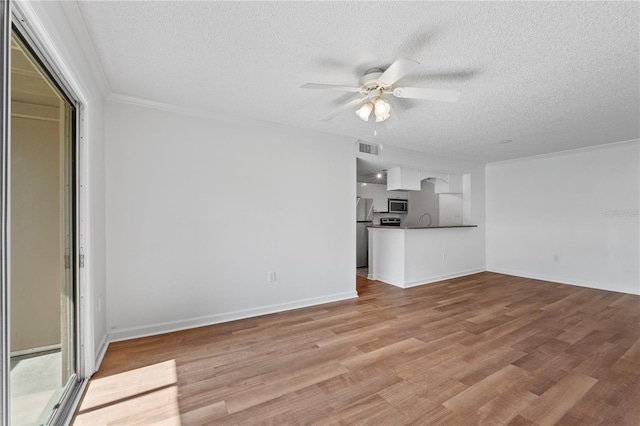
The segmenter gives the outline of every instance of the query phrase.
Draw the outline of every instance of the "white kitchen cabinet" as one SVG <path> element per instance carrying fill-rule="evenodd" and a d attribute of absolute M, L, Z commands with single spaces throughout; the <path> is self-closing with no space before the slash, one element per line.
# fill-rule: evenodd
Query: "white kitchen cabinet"
<path fill-rule="evenodd" d="M 408 192 L 402 191 L 387 191 L 387 194 L 388 198 L 397 199 L 408 199 Z"/>
<path fill-rule="evenodd" d="M 399 167 L 393 167 L 388 170 L 387 175 L 388 182 L 387 187 L 388 190 L 402 190 L 406 191 L 410 190 L 421 191 L 421 173 L 419 170 Z"/>
<path fill-rule="evenodd" d="M 461 194 L 463 191 L 463 176 L 455 174 L 449 174 L 446 179 L 446 180 L 438 178 L 436 181 L 434 188 L 434 194 Z"/>

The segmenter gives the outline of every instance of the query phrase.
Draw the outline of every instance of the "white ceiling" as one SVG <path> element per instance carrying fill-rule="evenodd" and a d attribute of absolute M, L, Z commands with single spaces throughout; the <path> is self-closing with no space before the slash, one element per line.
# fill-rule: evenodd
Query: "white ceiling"
<path fill-rule="evenodd" d="M 151 100 L 349 136 L 373 143 L 381 143 L 461 159 L 489 162 L 639 138 L 640 95 L 639 30 L 639 2 L 202 2 L 108 2 L 92 1 L 79 4 L 112 92 Z M 421 62 L 419 69 L 400 81 L 401 85 L 456 89 L 463 93 L 459 102 L 452 104 L 404 99 L 395 102 L 400 124 L 392 130 L 380 129 L 374 138 L 374 123 L 362 121 L 349 111 L 326 123 L 316 121 L 342 103 L 352 99 L 352 94 L 299 89 L 306 82 L 355 85 L 363 71 L 373 67 L 385 67 L 401 56 Z"/>

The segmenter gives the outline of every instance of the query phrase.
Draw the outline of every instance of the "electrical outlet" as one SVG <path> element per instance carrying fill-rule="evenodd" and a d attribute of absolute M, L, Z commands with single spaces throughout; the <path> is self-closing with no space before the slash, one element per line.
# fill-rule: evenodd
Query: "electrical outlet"
<path fill-rule="evenodd" d="M 442 254 L 442 258 L 443 262 L 445 259 L 446 261 L 447 255 L 446 251 L 443 251 Z"/>
<path fill-rule="evenodd" d="M 275 282 L 276 280 L 276 272 L 274 271 L 269 271 L 268 276 L 268 282 Z"/>

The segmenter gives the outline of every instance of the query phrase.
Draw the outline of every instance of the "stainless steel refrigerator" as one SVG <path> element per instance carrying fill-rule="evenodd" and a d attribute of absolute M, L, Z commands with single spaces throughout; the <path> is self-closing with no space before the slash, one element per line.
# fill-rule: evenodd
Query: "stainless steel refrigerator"
<path fill-rule="evenodd" d="M 357 244 L 356 251 L 356 262 L 358 268 L 368 266 L 368 231 L 367 226 L 371 225 L 373 220 L 373 199 L 363 198 L 357 197 L 356 206 L 356 240 Z"/>

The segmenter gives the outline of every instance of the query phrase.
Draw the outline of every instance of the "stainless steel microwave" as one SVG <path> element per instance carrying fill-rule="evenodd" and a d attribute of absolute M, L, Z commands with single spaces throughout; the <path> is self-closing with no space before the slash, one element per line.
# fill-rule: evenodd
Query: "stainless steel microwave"
<path fill-rule="evenodd" d="M 408 213 L 408 200 L 406 199 L 395 199 L 389 198 L 388 201 L 388 212 L 391 213 Z"/>

